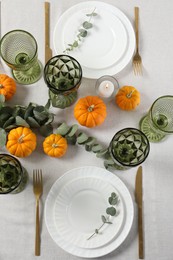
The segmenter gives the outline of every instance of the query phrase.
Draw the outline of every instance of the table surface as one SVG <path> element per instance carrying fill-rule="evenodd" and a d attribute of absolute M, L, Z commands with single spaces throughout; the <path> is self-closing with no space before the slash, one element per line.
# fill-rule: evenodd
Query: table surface
<path fill-rule="evenodd" d="M 115 76 L 121 85 L 131 85 L 137 88 L 141 94 L 141 103 L 135 111 L 126 112 L 119 109 L 112 100 L 107 104 L 107 118 L 102 125 L 94 129 L 79 128 L 84 132 L 97 138 L 106 147 L 115 133 L 119 130 L 126 127 L 138 127 L 139 120 L 148 110 L 155 99 L 163 95 L 173 95 L 173 53 L 172 49 L 173 43 L 173 3 L 169 0 L 130 1 L 124 0 L 104 0 L 124 11 L 134 26 L 134 6 L 140 6 L 140 49 L 143 60 L 143 76 L 139 77 L 134 76 L 131 63 L 121 72 Z M 36 150 L 27 158 L 19 159 L 29 174 L 29 183 L 24 191 L 16 195 L 0 196 L 0 260 L 28 260 L 35 259 L 34 252 L 35 218 L 35 201 L 32 189 L 32 171 L 36 168 L 42 168 L 44 177 L 44 191 L 41 202 L 41 255 L 39 259 L 48 260 L 60 259 L 69 260 L 80 259 L 69 254 L 57 246 L 50 236 L 46 227 L 44 217 L 44 207 L 46 198 L 51 187 L 55 181 L 67 171 L 73 168 L 88 165 L 104 168 L 102 159 L 97 158 L 94 153 L 86 152 L 82 146 L 69 146 L 67 154 L 61 159 L 50 158 L 43 153 L 42 147 L 43 137 L 38 135 L 38 144 Z M 145 241 L 145 260 L 173 260 L 172 246 L 173 236 L 173 209 L 172 205 L 173 191 L 172 155 L 173 151 L 173 138 L 170 134 L 164 141 L 157 143 L 151 143 L 151 148 L 149 156 L 143 164 L 144 180 L 144 219 Z M 34 35 L 38 43 L 38 56 L 44 67 L 44 1 L 38 0 L 1 0 L 1 36 L 12 29 L 24 29 Z M 134 222 L 130 234 L 122 245 L 116 250 L 102 258 L 110 260 L 114 259 L 119 260 L 138 259 L 138 244 L 136 207 L 134 197 L 134 186 L 137 167 L 126 171 L 113 171 L 126 184 L 134 200 L 135 212 Z M 48 92 L 42 77 L 37 83 L 29 86 L 17 85 L 17 92 L 15 96 L 9 103 L 11 105 L 16 104 L 27 105 L 30 101 L 43 105 L 47 104 Z M 53 49 L 53 31 L 56 23 L 61 14 L 72 6 L 83 1 L 75 0 L 67 0 L 61 1 L 51 0 L 51 45 Z M 73 114 L 73 107 L 63 109 L 51 109 L 55 114 L 55 122 L 59 123 L 64 121 L 70 125 L 76 123 Z M 95 95 L 95 80 L 84 78 L 78 93 L 78 97 L 89 95 Z M 12 73 L 1 60 L 1 72 Z M 0 151 L 6 152 L 5 148 Z"/>

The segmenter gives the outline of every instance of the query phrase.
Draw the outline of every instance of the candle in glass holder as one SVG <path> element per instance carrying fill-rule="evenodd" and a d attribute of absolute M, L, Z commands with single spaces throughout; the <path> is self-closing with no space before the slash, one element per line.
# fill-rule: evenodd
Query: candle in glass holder
<path fill-rule="evenodd" d="M 100 78 L 99 78 L 96 83 L 96 92 L 98 96 L 106 100 L 106 99 L 108 100 L 112 99 L 118 90 L 119 86 L 118 82 L 114 77 L 110 76 L 104 76 Z"/>

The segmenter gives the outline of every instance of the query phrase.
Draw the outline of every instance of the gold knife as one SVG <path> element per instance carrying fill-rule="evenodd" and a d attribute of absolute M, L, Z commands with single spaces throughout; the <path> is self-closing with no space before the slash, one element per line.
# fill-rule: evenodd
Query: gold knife
<path fill-rule="evenodd" d="M 52 56 L 52 51 L 50 47 L 50 4 L 49 2 L 45 2 L 45 63 L 47 63 L 47 62 Z"/>
<path fill-rule="evenodd" d="M 144 248 L 143 237 L 143 200 L 142 183 L 142 166 L 140 166 L 137 171 L 136 177 L 135 190 L 135 197 L 138 208 L 138 232 L 139 250 L 139 257 L 140 259 L 144 259 L 144 253 L 143 246 Z"/>

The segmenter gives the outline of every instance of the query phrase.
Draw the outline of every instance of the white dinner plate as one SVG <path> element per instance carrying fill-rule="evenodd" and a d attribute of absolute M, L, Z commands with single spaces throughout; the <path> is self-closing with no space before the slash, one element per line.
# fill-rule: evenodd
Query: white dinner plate
<path fill-rule="evenodd" d="M 45 219 L 48 230 L 52 238 L 61 248 L 70 253 L 77 256 L 90 258 L 103 256 L 115 250 L 126 238 L 131 228 L 134 215 L 134 211 L 132 199 L 128 190 L 122 181 L 114 174 L 102 168 L 89 166 L 72 169 L 57 180 L 52 187 L 47 197 L 45 205 Z M 111 193 L 114 192 L 119 196 L 119 202 L 117 206 L 117 215 L 110 218 L 111 224 L 105 224 L 98 234 L 88 240 L 87 238 L 102 224 L 101 219 L 101 215 L 105 215 L 107 217 L 105 210 L 109 205 L 107 200 Z M 85 200 L 85 204 L 81 202 Z"/>
<path fill-rule="evenodd" d="M 122 70 L 129 62 L 134 52 L 135 44 L 135 37 L 133 28 L 128 18 L 117 8 L 111 5 L 101 2 L 93 1 L 91 2 L 86 2 L 80 3 L 70 8 L 62 14 L 55 27 L 53 39 L 55 51 L 58 54 L 62 54 L 69 44 L 73 43 L 80 28 L 83 22 L 88 20 L 87 13 L 91 13 L 95 8 L 97 15 L 92 18 L 93 27 L 88 30 L 88 34 L 79 44 L 79 46 L 72 51 L 67 53 L 77 59 L 81 65 L 83 70 L 83 76 L 89 78 L 97 78 L 104 75 L 114 75 Z"/>

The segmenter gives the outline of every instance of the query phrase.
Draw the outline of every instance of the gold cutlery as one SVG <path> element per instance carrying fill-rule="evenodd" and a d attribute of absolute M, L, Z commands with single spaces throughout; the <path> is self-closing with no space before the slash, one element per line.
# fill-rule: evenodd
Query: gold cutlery
<path fill-rule="evenodd" d="M 143 241 L 143 202 L 142 181 L 142 166 L 140 166 L 137 171 L 136 177 L 135 190 L 135 197 L 138 208 L 138 233 L 139 251 L 139 257 L 140 259 L 144 259 Z"/>
<path fill-rule="evenodd" d="M 47 63 L 47 62 L 52 56 L 52 51 L 50 47 L 50 4 L 49 2 L 45 2 L 45 63 Z"/>
<path fill-rule="evenodd" d="M 42 171 L 43 170 L 36 170 L 38 169 L 34 170 L 33 171 L 33 191 L 35 195 L 36 201 L 36 225 L 35 242 L 35 255 L 38 256 L 40 255 L 40 228 L 39 211 L 39 201 L 43 191 Z"/>
<path fill-rule="evenodd" d="M 133 58 L 133 67 L 135 75 L 142 75 L 142 59 L 139 53 L 139 7 L 135 7 L 134 12 L 135 10 L 135 27 L 136 43 L 136 50 L 135 54 Z"/>

